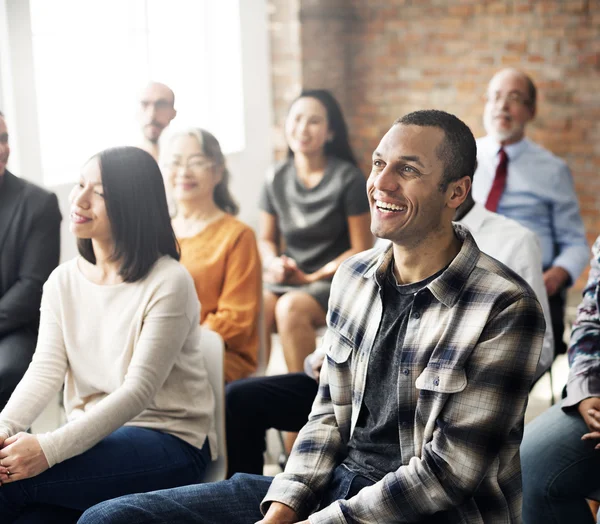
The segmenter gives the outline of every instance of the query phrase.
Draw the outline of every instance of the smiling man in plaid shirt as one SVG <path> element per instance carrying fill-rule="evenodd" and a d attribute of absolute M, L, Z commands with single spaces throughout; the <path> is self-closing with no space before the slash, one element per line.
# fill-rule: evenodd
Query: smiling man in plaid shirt
<path fill-rule="evenodd" d="M 373 234 L 393 241 L 389 249 L 364 251 L 343 263 L 333 281 L 324 342 L 326 357 L 321 373 L 319 391 L 307 424 L 302 428 L 284 472 L 273 479 L 251 475 L 236 475 L 229 481 L 116 499 L 88 511 L 80 522 L 129 523 L 147 522 L 251 523 L 262 518 L 261 523 L 389 523 L 393 522 L 478 523 L 521 523 L 521 472 L 519 456 L 528 393 L 541 350 L 545 326 L 542 310 L 531 287 L 505 266 L 480 252 L 468 231 L 451 220 L 469 191 L 476 161 L 476 144 L 468 127 L 455 117 L 438 110 L 414 112 L 396 121 L 375 150 L 367 190 L 371 206 Z"/>

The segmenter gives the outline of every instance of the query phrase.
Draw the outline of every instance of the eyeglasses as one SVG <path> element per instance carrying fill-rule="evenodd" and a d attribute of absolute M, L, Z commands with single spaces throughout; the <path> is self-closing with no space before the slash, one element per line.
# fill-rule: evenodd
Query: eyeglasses
<path fill-rule="evenodd" d="M 173 108 L 173 104 L 169 101 L 164 99 L 158 99 L 160 100 L 152 101 L 144 100 L 140 101 L 140 105 L 143 111 L 144 111 L 153 105 L 155 111 L 159 112 L 160 111 L 165 111 Z"/>
<path fill-rule="evenodd" d="M 504 96 L 500 92 L 486 94 L 484 98 L 485 98 L 486 102 L 491 103 L 497 104 L 499 102 L 505 102 L 510 105 L 520 105 L 525 106 L 530 105 L 531 101 L 527 96 L 520 92 L 516 91 L 512 91 Z"/>
<path fill-rule="evenodd" d="M 206 160 L 193 160 L 185 164 L 178 161 L 169 162 L 165 164 L 165 168 L 172 171 L 178 170 L 183 167 L 187 171 L 198 173 L 202 172 L 212 166 L 214 162 Z"/>

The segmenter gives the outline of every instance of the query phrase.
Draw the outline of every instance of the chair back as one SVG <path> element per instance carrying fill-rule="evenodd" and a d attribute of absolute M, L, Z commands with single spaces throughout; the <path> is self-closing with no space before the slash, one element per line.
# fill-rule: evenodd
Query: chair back
<path fill-rule="evenodd" d="M 220 335 L 204 327 L 201 330 L 201 340 L 200 344 L 204 357 L 205 365 L 209 381 L 214 393 L 215 403 L 215 424 L 218 446 L 218 458 L 209 464 L 205 473 L 204 482 L 212 482 L 224 480 L 226 477 L 227 468 L 225 415 L 224 366 L 224 344 Z"/>

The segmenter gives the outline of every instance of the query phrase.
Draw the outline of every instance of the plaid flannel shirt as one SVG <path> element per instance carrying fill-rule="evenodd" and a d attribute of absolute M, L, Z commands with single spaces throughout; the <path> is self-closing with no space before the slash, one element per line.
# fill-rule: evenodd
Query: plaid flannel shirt
<path fill-rule="evenodd" d="M 562 404 L 562 408 L 572 408 L 578 405 L 582 400 L 592 397 L 600 397 L 600 306 L 599 302 L 600 294 L 600 237 L 598 237 L 592 248 L 592 257 L 587 284 L 583 292 L 583 299 L 578 308 L 577 317 L 573 325 L 568 353 L 570 370 L 567 386 L 567 395 Z"/>
<path fill-rule="evenodd" d="M 454 223 L 455 232 L 462 242 L 461 250 L 444 273 L 415 295 L 403 345 L 389 350 L 401 352 L 401 366 L 398 372 L 399 432 L 402 466 L 348 500 L 340 500 L 311 514 L 310 523 L 384 523 L 397 522 L 494 523 L 521 523 L 521 472 L 519 456 L 528 393 L 542 347 L 545 325 L 543 314 L 534 292 L 520 277 L 498 261 L 480 252 L 468 230 Z M 285 471 L 276 477 L 262 503 L 263 512 L 273 500 L 291 506 L 302 518 L 315 510 L 336 466 L 343 460 L 362 405 L 370 353 L 383 314 L 379 288 L 392 260 L 392 249 L 383 251 L 374 249 L 349 258 L 338 270 L 333 282 L 327 318 L 328 329 L 323 342 L 326 353 L 318 394 L 308 421 L 299 434 Z"/>

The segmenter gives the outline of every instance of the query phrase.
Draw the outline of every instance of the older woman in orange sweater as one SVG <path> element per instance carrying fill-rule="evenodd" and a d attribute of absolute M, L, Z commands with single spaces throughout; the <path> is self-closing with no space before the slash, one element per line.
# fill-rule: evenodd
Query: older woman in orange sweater
<path fill-rule="evenodd" d="M 225 341 L 225 380 L 230 382 L 250 375 L 257 368 L 259 337 L 259 316 L 261 300 L 261 265 L 255 236 L 251 228 L 236 218 L 238 207 L 228 189 L 229 174 L 219 142 L 213 135 L 203 129 L 192 129 L 172 136 L 168 144 L 165 160 L 164 174 L 176 205 L 176 213 L 171 223 L 181 247 L 181 262 L 192 275 L 201 306 L 201 324 L 220 334 Z"/>

